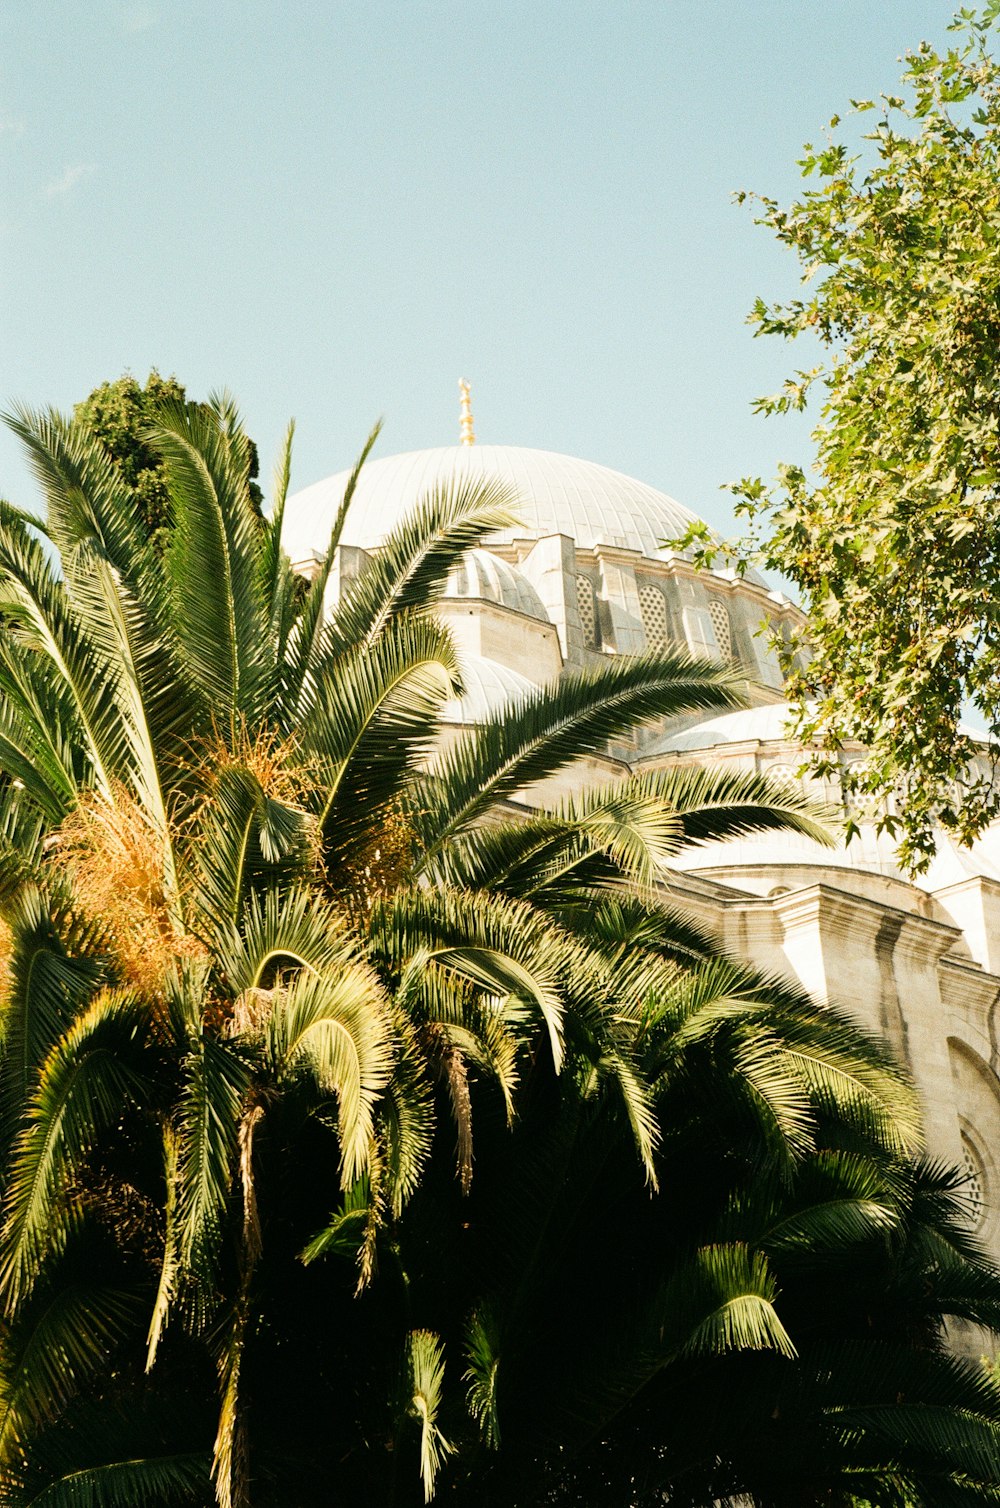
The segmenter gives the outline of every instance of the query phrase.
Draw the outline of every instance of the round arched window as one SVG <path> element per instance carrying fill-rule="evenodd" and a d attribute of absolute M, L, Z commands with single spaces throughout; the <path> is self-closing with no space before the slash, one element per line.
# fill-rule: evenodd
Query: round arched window
<path fill-rule="evenodd" d="M 729 661 L 733 658 L 732 649 L 732 635 L 730 618 L 728 610 L 725 604 L 717 599 L 710 598 L 708 606 L 716 639 L 720 653 L 724 661 Z"/>
<path fill-rule="evenodd" d="M 961 1137 L 962 1149 L 962 1162 L 965 1175 L 964 1190 L 974 1225 L 977 1229 L 984 1222 L 988 1198 L 986 1170 L 980 1154 L 967 1134 L 963 1132 Z"/>

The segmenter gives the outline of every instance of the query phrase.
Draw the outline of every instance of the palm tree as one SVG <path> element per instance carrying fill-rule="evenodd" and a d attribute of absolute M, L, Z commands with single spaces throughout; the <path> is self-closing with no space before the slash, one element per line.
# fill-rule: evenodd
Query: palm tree
<path fill-rule="evenodd" d="M 638 1431 L 674 1491 L 676 1439 L 640 1434 L 658 1388 L 727 1398 L 735 1366 L 759 1362 L 760 1389 L 799 1386 L 799 1414 L 812 1420 L 824 1365 L 797 1352 L 799 1315 L 829 1281 L 877 1268 L 864 1246 L 906 1226 L 881 1279 L 900 1304 L 893 1344 L 922 1303 L 917 1350 L 943 1422 L 900 1467 L 879 1457 L 856 1421 L 830 1449 L 838 1471 L 867 1469 L 866 1492 L 895 1477 L 979 1483 L 995 1456 L 1000 1400 L 962 1376 L 944 1393 L 940 1315 L 997 1318 L 998 1278 L 937 1212 L 912 1218 L 916 1125 L 911 1093 L 876 1043 L 786 987 L 735 968 L 666 905 L 657 880 L 677 845 L 778 825 L 818 831 L 804 800 L 758 779 L 691 772 L 629 780 L 551 811 L 498 821 L 498 804 L 648 718 L 737 703 L 729 673 L 678 653 L 616 661 L 537 693 L 438 752 L 439 709 L 461 684 L 453 645 L 431 612 L 455 561 L 510 518 L 515 501 L 490 483 L 438 491 L 423 500 L 328 612 L 328 588 L 356 471 L 315 579 L 303 592 L 279 547 L 292 432 L 278 468 L 271 519 L 262 525 L 250 502 L 250 450 L 230 399 L 164 408 L 153 439 L 164 460 L 175 520 L 165 551 L 151 549 L 115 469 L 80 427 L 51 414 L 13 416 L 47 496 L 45 522 L 0 506 L 1 900 L 8 936 L 2 1071 L 0 1283 L 0 1503 L 289 1503 L 311 1500 L 322 1480 L 353 1502 L 496 1491 L 512 1503 L 563 1490 L 597 1449 L 613 1482 L 616 1451 Z M 740 1430 L 703 1428 L 693 1480 L 757 1490 Z M 951 1238 L 953 1279 L 926 1296 L 926 1276 Z M 803 1295 L 781 1316 L 779 1273 Z M 867 1386 L 865 1349 L 842 1373 Z M 579 1323 L 599 1296 L 598 1324 Z"/>

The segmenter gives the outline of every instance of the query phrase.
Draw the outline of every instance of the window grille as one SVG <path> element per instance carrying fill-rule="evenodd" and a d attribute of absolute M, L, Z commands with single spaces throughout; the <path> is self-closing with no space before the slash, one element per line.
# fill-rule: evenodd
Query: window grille
<path fill-rule="evenodd" d="M 645 635 L 647 648 L 654 652 L 664 652 L 669 646 L 671 637 L 669 629 L 666 600 L 662 591 L 654 585 L 646 583 L 640 586 L 639 593 L 641 619 Z"/>
<path fill-rule="evenodd" d="M 589 579 L 584 575 L 578 575 L 576 579 L 578 611 L 582 630 L 584 647 L 592 650 L 598 647 L 596 603 L 594 589 Z"/>
<path fill-rule="evenodd" d="M 730 619 L 728 610 L 724 604 L 716 599 L 709 599 L 709 610 L 720 653 L 724 661 L 732 660 L 732 636 Z"/>
<path fill-rule="evenodd" d="M 968 1138 L 962 1135 L 963 1166 L 966 1176 L 964 1190 L 976 1227 L 980 1226 L 984 1220 L 986 1200 L 985 1172 L 981 1159 Z"/>

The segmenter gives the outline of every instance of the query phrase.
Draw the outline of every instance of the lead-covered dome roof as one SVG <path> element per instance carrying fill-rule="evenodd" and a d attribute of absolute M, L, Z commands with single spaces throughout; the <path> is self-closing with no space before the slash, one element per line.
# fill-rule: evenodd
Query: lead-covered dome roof
<path fill-rule="evenodd" d="M 450 574 L 445 590 L 445 596 L 489 601 L 534 618 L 548 621 L 545 608 L 536 590 L 520 571 L 493 553 L 480 548 L 473 548 L 467 552 Z"/>
<path fill-rule="evenodd" d="M 618 546 L 654 558 L 664 556 L 663 541 L 683 535 L 697 516 L 673 498 L 637 480 L 603 466 L 556 453 L 520 447 L 475 444 L 422 450 L 368 462 L 362 471 L 343 535 L 343 544 L 365 547 L 377 546 L 423 494 L 435 486 L 468 479 L 489 479 L 507 484 L 518 497 L 522 524 L 490 537 L 496 544 L 560 533 L 569 536 L 579 547 Z M 284 547 L 297 564 L 324 553 L 332 525 L 350 474 L 346 470 L 299 491 L 288 499 L 283 532 Z"/>
<path fill-rule="evenodd" d="M 471 654 L 461 654 L 460 667 L 463 686 L 463 696 L 445 702 L 441 710 L 442 721 L 449 724 L 477 724 L 491 718 L 502 709 L 538 697 L 538 688 L 524 676 L 494 660 Z"/>

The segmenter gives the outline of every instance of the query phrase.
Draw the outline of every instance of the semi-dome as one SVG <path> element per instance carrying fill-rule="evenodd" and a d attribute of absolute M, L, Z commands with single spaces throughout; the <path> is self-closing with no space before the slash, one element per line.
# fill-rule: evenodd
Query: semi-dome
<path fill-rule="evenodd" d="M 436 486 L 480 478 L 506 483 L 517 496 L 522 523 L 492 536 L 497 543 L 564 533 L 584 549 L 599 545 L 622 547 L 656 559 L 665 556 L 663 541 L 683 535 L 698 516 L 671 497 L 635 479 L 601 465 L 552 452 L 519 447 L 476 444 L 420 450 L 369 462 L 362 470 L 342 538 L 345 544 L 366 547 L 376 546 L 424 494 Z M 283 540 L 291 559 L 299 564 L 323 553 L 350 474 L 346 470 L 291 495 L 286 506 Z"/>
<path fill-rule="evenodd" d="M 450 574 L 445 591 L 447 597 L 478 599 L 492 602 L 531 617 L 547 621 L 547 614 L 538 593 L 522 572 L 490 551 L 478 548 L 469 550 Z"/>
<path fill-rule="evenodd" d="M 442 706 L 441 717 L 445 723 L 463 725 L 481 723 L 502 709 L 538 695 L 538 688 L 524 676 L 494 660 L 471 654 L 461 654 L 460 668 L 464 691 L 462 697 L 449 700 Z"/>

